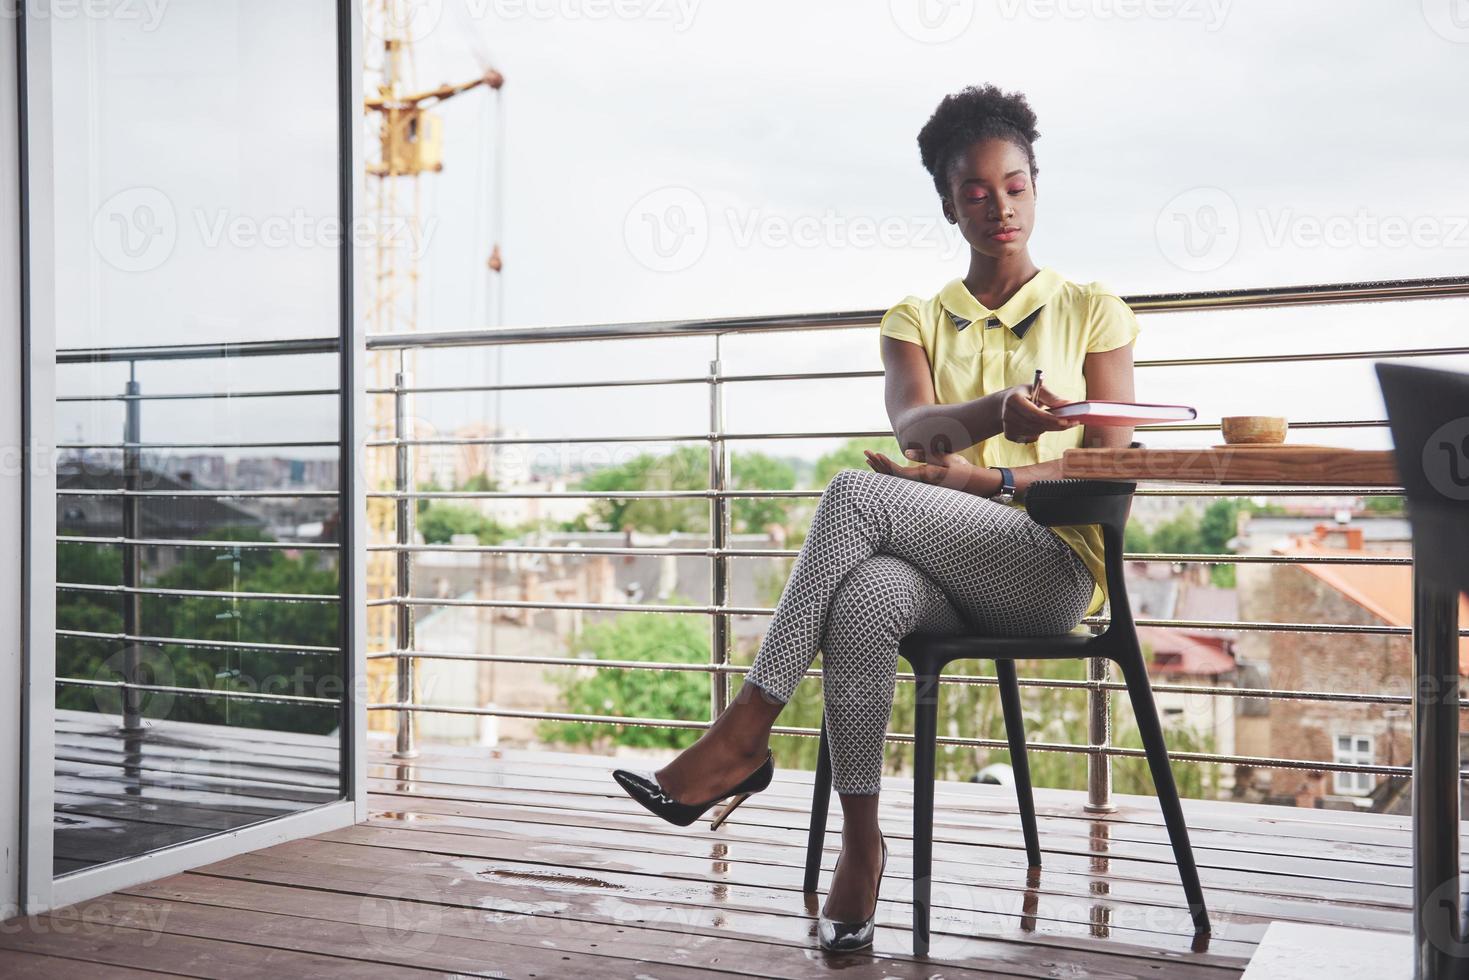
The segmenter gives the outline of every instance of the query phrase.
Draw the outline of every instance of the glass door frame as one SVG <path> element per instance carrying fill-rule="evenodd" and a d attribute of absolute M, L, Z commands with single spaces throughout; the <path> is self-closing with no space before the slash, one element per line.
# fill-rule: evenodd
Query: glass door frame
<path fill-rule="evenodd" d="M 24 442 L 22 407 L 24 392 L 21 273 L 22 151 L 20 135 L 21 98 L 0 100 L 0 230 L 0 296 L 6 297 L 0 305 L 0 389 L 8 393 L 0 412 L 0 445 L 3 449 L 3 463 L 0 467 L 0 527 L 16 529 L 3 539 L 8 543 L 0 569 L 0 690 L 0 770 L 0 847 L 16 858 L 0 862 L 0 921 L 16 913 L 20 908 L 21 882 L 22 779 L 25 754 L 22 704 L 24 611 L 23 596 L 24 555 L 15 545 L 25 519 L 23 481 L 28 470 L 21 452 Z M 18 41 L 19 29 L 18 22 L 0 22 L 0 71 L 6 79 L 19 81 Z"/>
<path fill-rule="evenodd" d="M 7 686 L 9 661 L 0 657 L 0 689 L 20 690 L 17 751 L 0 735 L 0 751 L 18 762 L 18 773 L 0 793 L 0 829 L 6 829 L 7 807 L 17 812 L 19 827 L 18 899 L 23 913 L 38 913 L 282 842 L 348 826 L 366 818 L 366 718 L 365 607 L 365 497 L 359 486 L 365 415 L 365 323 L 360 316 L 365 244 L 344 233 L 339 251 L 339 473 L 341 633 L 343 679 L 340 764 L 342 800 L 55 878 L 53 872 L 55 673 L 56 498 L 54 417 L 56 353 L 54 227 L 53 106 L 50 84 L 54 38 L 43 4 L 22 2 L 15 23 L 14 67 L 18 90 L 15 122 L 0 116 L 8 130 L 1 153 L 16 143 L 19 231 L 15 260 L 19 298 L 20 429 L 23 452 L 19 578 L 20 650 L 17 687 Z M 354 0 L 336 0 L 338 208 L 344 228 L 355 228 L 365 160 L 361 138 L 362 68 L 361 12 Z M 11 243 L 0 245 L 0 275 L 9 274 Z M 0 571 L 6 602 L 12 599 L 8 573 Z M 5 321 L 0 318 L 0 342 L 10 343 Z M 10 789 L 18 788 L 16 807 L 10 807 Z M 5 69 L 5 48 L 0 45 L 0 69 Z"/>

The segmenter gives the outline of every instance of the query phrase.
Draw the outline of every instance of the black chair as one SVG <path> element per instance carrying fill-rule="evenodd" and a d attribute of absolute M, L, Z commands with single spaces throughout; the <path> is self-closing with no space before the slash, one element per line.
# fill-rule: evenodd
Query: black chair
<path fill-rule="evenodd" d="M 1458 594 L 1469 589 L 1469 374 L 1381 362 L 1375 366 L 1387 410 L 1399 478 L 1403 488 L 1413 541 L 1415 694 L 1412 799 L 1413 825 L 1413 891 L 1415 975 L 1423 977 L 1469 977 L 1469 964 L 1456 952 L 1469 934 L 1469 923 L 1457 917 L 1455 904 L 1469 912 L 1469 903 L 1461 897 L 1458 830 L 1460 816 Z M 1450 927 L 1434 921 L 1444 904 L 1455 920 Z"/>
<path fill-rule="evenodd" d="M 1375 365 L 1388 413 L 1399 474 L 1406 498 L 1413 538 L 1415 570 L 1441 588 L 1457 592 L 1469 589 L 1469 374 L 1399 364 L 1381 363 Z"/>
<path fill-rule="evenodd" d="M 1105 657 L 1118 663 L 1128 690 L 1196 932 L 1209 932 L 1209 921 L 1158 714 L 1125 589 L 1123 567 L 1123 534 L 1136 484 L 1072 479 L 1036 482 L 1029 487 L 1024 500 L 1031 518 L 1048 527 L 1095 524 L 1102 526 L 1111 617 L 1107 630 L 1096 636 L 1084 633 L 1034 637 L 1000 637 L 912 633 L 903 639 L 899 652 L 912 668 L 916 681 L 914 804 L 914 853 L 913 946 L 916 955 L 928 954 L 929 934 L 938 678 L 945 665 L 965 659 L 994 659 L 1029 866 L 1039 868 L 1041 861 L 1015 660 Z M 831 789 L 831 771 L 826 729 L 823 723 L 814 787 L 804 887 L 809 894 L 817 889 Z"/>

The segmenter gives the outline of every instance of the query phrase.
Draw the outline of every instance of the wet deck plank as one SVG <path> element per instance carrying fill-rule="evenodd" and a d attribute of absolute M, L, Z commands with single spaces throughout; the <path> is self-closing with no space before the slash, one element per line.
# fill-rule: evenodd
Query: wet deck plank
<path fill-rule="evenodd" d="M 154 719 L 136 736 L 119 730 L 113 716 L 62 710 L 56 721 L 54 837 L 54 872 L 64 874 L 241 827 L 340 798 L 334 738 Z"/>
<path fill-rule="evenodd" d="M 1029 870 L 1009 789 L 944 782 L 937 791 L 933 950 L 928 961 L 910 956 L 911 784 L 895 778 L 884 787 L 883 820 L 891 852 L 880 905 L 878 938 L 872 954 L 828 960 L 812 948 L 817 898 L 800 893 L 811 774 L 785 771 L 718 831 L 664 825 L 637 807 L 607 777 L 613 761 L 584 755 L 432 747 L 412 763 L 396 763 L 378 746 L 370 757 L 370 819 L 362 825 L 254 852 L 87 903 L 83 908 L 0 930 L 0 968 L 15 950 L 17 976 L 74 974 L 87 966 L 196 975 L 398 975 L 417 970 L 439 974 L 537 976 L 810 976 L 839 970 L 845 977 L 1090 976 L 1227 980 L 1238 977 L 1271 920 L 1407 932 L 1409 831 L 1405 818 L 1194 801 L 1185 804 L 1215 930 L 1205 941 L 1193 936 L 1155 800 L 1122 796 L 1116 814 L 1084 815 L 1079 793 L 1037 792 L 1043 868 Z M 832 809 L 822 883 L 836 859 L 841 815 Z M 84 912 L 91 932 L 59 932 L 54 926 Z"/>

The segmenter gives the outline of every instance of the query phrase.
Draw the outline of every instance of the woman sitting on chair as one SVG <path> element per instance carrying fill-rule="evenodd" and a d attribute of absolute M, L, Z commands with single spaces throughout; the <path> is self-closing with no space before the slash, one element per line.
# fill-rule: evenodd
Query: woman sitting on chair
<path fill-rule="evenodd" d="M 927 300 L 909 296 L 884 314 L 880 332 L 887 412 L 906 461 L 867 452 L 868 471 L 844 470 L 829 481 L 746 681 L 731 703 L 701 738 L 653 776 L 619 770 L 613 775 L 627 792 L 655 814 L 685 826 L 727 796 L 739 801 L 770 784 L 769 731 L 819 649 L 823 657 L 825 712 L 834 782 L 843 810 L 842 848 L 817 929 L 821 947 L 838 951 L 870 945 L 886 849 L 878 824 L 878 797 L 900 640 L 911 631 L 1033 636 L 1067 633 L 1105 603 L 1102 536 L 1096 526 L 1048 528 L 1030 519 L 1021 501 L 1031 481 L 1059 478 L 1062 451 L 1079 446 L 1127 447 L 1131 428 L 1087 429 L 1052 415 L 1047 408 L 1086 398 L 1132 401 L 1135 316 L 1118 296 L 1098 284 L 1078 284 L 1034 263 L 1027 247 L 1036 219 L 1036 117 L 1023 96 L 984 85 L 946 96 L 917 137 L 923 163 L 934 180 L 945 219 L 956 225 L 971 249 L 967 273 Z"/>

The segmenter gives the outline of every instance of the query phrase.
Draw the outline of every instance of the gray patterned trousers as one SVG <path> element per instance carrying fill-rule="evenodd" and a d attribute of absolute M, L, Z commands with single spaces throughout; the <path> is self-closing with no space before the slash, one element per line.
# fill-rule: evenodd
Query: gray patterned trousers
<path fill-rule="evenodd" d="M 1092 597 L 1093 577 L 1075 551 L 1050 529 L 1032 520 L 1025 511 L 964 492 L 871 471 L 843 470 L 833 477 L 823 494 L 747 679 L 782 704 L 788 702 L 819 649 L 823 656 L 824 710 L 836 791 L 852 796 L 878 793 L 882 771 L 884 738 L 891 711 L 899 641 L 910 632 L 1046 635 L 1070 632 L 1079 624 Z"/>

